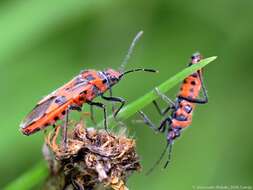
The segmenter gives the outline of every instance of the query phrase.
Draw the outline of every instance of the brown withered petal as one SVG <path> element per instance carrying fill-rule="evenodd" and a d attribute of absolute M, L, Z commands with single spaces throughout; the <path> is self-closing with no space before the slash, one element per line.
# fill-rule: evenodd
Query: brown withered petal
<path fill-rule="evenodd" d="M 93 128 L 85 128 L 84 122 L 80 121 L 75 125 L 74 129 L 69 131 L 67 142 L 67 148 L 57 141 L 61 127 L 57 126 L 54 131 L 48 134 L 45 139 L 45 146 L 43 147 L 43 151 L 45 158 L 48 162 L 51 173 L 45 186 L 44 189 L 55 190 L 59 190 L 68 189 L 72 190 L 77 189 L 101 189 L 105 189 L 124 190 L 128 190 L 125 184 L 128 176 L 132 174 L 135 171 L 139 171 L 141 167 L 139 162 L 139 158 L 136 152 L 135 140 L 128 138 L 123 134 L 117 135 L 113 134 L 109 134 L 103 130 L 97 130 Z"/>

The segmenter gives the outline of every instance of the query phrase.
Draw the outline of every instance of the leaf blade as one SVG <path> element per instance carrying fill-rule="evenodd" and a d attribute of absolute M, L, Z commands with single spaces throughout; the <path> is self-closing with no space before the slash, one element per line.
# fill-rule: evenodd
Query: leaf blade
<path fill-rule="evenodd" d="M 214 56 L 201 60 L 199 63 L 186 68 L 180 72 L 170 78 L 157 87 L 162 93 L 166 93 L 168 91 L 177 84 L 179 83 L 185 78 L 191 74 L 202 68 L 213 61 L 218 57 Z M 149 104 L 158 97 L 154 92 L 153 90 L 152 90 L 130 104 L 126 106 L 119 112 L 118 117 L 119 120 L 125 120 L 131 116 L 138 111 L 142 109 Z M 116 126 L 116 122 L 114 121 L 112 116 L 109 116 L 108 119 L 112 126 Z M 102 125 L 102 124 L 103 123 L 99 124 Z"/>

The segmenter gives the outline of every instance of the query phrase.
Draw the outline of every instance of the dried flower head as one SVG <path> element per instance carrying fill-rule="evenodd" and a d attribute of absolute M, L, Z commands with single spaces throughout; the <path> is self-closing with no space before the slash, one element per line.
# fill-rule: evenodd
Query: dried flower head
<path fill-rule="evenodd" d="M 56 127 L 54 133 L 50 133 L 46 136 L 45 141 L 44 151 L 45 158 L 49 163 L 51 174 L 46 184 L 45 189 L 94 189 L 100 186 L 107 188 L 111 188 L 115 190 L 127 190 L 125 183 L 127 178 L 133 171 L 137 171 L 141 169 L 138 156 L 135 149 L 135 140 L 128 138 L 124 135 L 115 135 L 109 134 L 103 130 L 97 130 L 93 128 L 85 128 L 84 123 L 81 121 L 76 124 L 73 130 L 69 131 L 67 143 L 67 148 L 61 144 L 57 143 L 57 138 L 60 130 L 60 126 Z"/>

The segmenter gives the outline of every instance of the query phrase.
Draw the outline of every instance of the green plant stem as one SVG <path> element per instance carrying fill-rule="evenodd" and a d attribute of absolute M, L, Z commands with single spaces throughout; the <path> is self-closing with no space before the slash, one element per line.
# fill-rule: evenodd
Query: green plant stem
<path fill-rule="evenodd" d="M 26 190 L 31 189 L 40 183 L 44 180 L 45 180 L 48 175 L 48 169 L 46 166 L 46 165 L 45 161 L 41 161 L 34 167 L 27 172 L 25 173 L 15 180 L 10 184 L 3 189 L 6 190 Z"/>
<path fill-rule="evenodd" d="M 47 169 L 45 165 L 46 164 L 40 163 L 39 164 L 29 171 L 14 181 L 5 188 L 5 190 L 24 189 L 29 189 L 33 187 L 40 182 L 46 178 L 47 174 Z M 174 86 L 179 83 L 185 78 L 191 74 L 202 68 L 208 64 L 216 59 L 216 57 L 212 57 L 204 59 L 197 64 L 191 66 L 178 73 L 157 87 L 162 93 L 164 93 L 171 89 Z M 122 109 L 117 117 L 121 120 L 125 120 L 136 113 L 138 111 L 142 109 L 149 104 L 158 97 L 156 93 L 152 90 L 152 91 L 146 94 Z M 115 126 L 116 124 L 112 115 L 108 117 L 110 123 L 110 127 Z M 100 125 L 103 125 L 103 122 L 101 122 Z"/>

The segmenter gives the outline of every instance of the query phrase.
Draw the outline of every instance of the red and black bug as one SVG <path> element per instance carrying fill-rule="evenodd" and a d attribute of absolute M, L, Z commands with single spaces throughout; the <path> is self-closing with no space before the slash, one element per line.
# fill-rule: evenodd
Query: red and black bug
<path fill-rule="evenodd" d="M 166 168 L 171 159 L 171 155 L 172 147 L 174 140 L 180 136 L 182 129 L 186 128 L 191 125 L 192 121 L 192 117 L 195 106 L 195 104 L 204 104 L 208 102 L 207 92 L 203 82 L 202 75 L 202 70 L 198 70 L 198 71 L 185 78 L 181 86 L 180 91 L 175 101 L 173 101 L 165 95 L 161 93 L 157 88 L 155 91 L 165 102 L 169 104 L 169 106 L 163 110 L 161 110 L 157 102 L 153 101 L 154 104 L 160 115 L 165 116 L 171 110 L 171 115 L 162 120 L 158 128 L 156 127 L 142 111 L 139 112 L 144 120 L 145 124 L 146 124 L 156 131 L 165 132 L 166 127 L 168 126 L 167 137 L 167 145 L 160 158 L 155 165 L 159 163 L 165 154 L 168 148 L 169 150 L 169 156 L 167 161 L 164 167 Z M 198 53 L 192 54 L 191 61 L 189 65 L 197 64 L 203 57 Z M 202 88 L 204 99 L 199 99 L 198 97 Z"/>
<path fill-rule="evenodd" d="M 66 135 L 68 119 L 68 114 L 70 110 L 76 110 L 81 111 L 82 106 L 85 102 L 91 106 L 91 119 L 94 120 L 92 108 L 96 106 L 103 109 L 104 115 L 104 126 L 107 131 L 107 119 L 106 106 L 102 103 L 93 101 L 96 97 L 100 96 L 104 99 L 108 101 L 114 102 L 118 102 L 121 104 L 118 109 L 114 113 L 115 118 L 118 113 L 125 103 L 124 99 L 120 97 L 116 97 L 112 96 L 112 87 L 116 84 L 127 74 L 133 72 L 141 71 L 152 72 L 157 72 L 152 69 L 145 69 L 141 68 L 124 71 L 124 68 L 133 50 L 133 48 L 137 40 L 139 39 L 143 32 L 141 31 L 136 35 L 120 68 L 119 71 L 111 69 L 103 70 L 105 71 L 87 70 L 81 71 L 80 74 L 75 77 L 67 83 L 47 96 L 37 103 L 37 104 L 29 114 L 25 118 L 20 125 L 22 133 L 26 135 L 30 135 L 50 125 L 54 125 L 57 120 L 65 118 L 63 137 L 66 142 Z M 105 96 L 104 93 L 109 90 L 110 96 Z"/>

